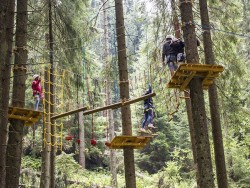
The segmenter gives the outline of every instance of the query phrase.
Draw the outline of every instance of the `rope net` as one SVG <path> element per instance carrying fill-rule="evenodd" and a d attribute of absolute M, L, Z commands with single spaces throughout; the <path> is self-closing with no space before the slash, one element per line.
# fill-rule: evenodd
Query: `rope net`
<path fill-rule="evenodd" d="M 53 75 L 51 72 L 51 68 L 50 66 L 46 68 L 45 69 L 44 74 L 45 76 L 43 80 L 43 84 L 45 99 L 44 97 L 43 104 L 44 120 L 43 125 L 44 123 L 43 132 L 43 136 L 44 148 L 45 146 L 56 147 L 60 147 L 61 152 L 62 150 L 63 127 L 63 123 L 62 119 L 59 119 L 54 121 L 50 121 L 50 117 L 59 114 L 64 108 L 65 110 L 64 95 L 64 82 L 65 78 L 66 70 L 62 69 L 54 68 Z M 53 135 L 51 132 L 51 127 L 55 127 L 55 132 Z M 53 87 L 54 92 L 50 91 L 50 86 L 54 86 Z M 52 75 L 54 81 L 52 83 L 50 79 Z M 54 103 L 51 101 L 51 97 L 53 97 L 55 102 Z M 53 113 L 51 112 L 53 107 L 55 112 Z M 55 142 L 52 143 L 53 137 L 55 141 Z"/>

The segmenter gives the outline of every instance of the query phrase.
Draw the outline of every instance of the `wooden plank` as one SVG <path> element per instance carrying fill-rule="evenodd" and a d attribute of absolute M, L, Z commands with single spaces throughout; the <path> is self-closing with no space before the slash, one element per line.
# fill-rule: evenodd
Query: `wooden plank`
<path fill-rule="evenodd" d="M 175 74 L 174 78 L 178 77 L 180 78 L 189 76 L 190 72 L 181 70 L 180 70 Z M 195 76 L 196 77 L 205 77 L 207 74 L 207 72 L 197 72 Z M 212 74 L 208 75 L 211 77 L 209 78 L 219 77 L 219 72 L 212 72 Z M 211 72 L 210 70 L 209 72 Z"/>
<path fill-rule="evenodd" d="M 195 71 L 191 73 L 186 79 L 183 83 L 180 88 L 180 90 L 184 90 L 188 85 L 196 73 L 196 71 Z"/>
<path fill-rule="evenodd" d="M 179 66 L 179 70 L 195 71 L 209 71 L 218 72 L 222 72 L 224 71 L 224 67 L 220 65 L 216 65 L 200 64 L 182 64 Z"/>
<path fill-rule="evenodd" d="M 39 115 L 43 113 L 42 111 L 35 111 L 32 109 L 23 108 L 17 107 L 11 107 L 10 105 L 9 110 L 9 114 L 12 113 L 10 114 L 21 115 L 25 115 L 30 113 L 31 111 L 32 113 L 33 114 L 39 114 Z"/>
<path fill-rule="evenodd" d="M 26 121 L 24 125 L 27 126 L 31 126 L 35 124 L 35 122 L 30 121 Z"/>
<path fill-rule="evenodd" d="M 149 98 L 152 97 L 156 96 L 156 94 L 155 93 L 151 93 L 147 95 L 146 95 L 130 100 L 124 102 L 120 102 L 110 105 L 102 107 L 100 107 L 95 109 L 89 110 L 83 112 L 83 115 L 87 115 L 98 112 L 103 111 L 109 109 L 114 109 L 122 107 L 128 105 L 144 100 Z"/>
<path fill-rule="evenodd" d="M 205 80 L 207 81 L 202 83 L 203 85 L 203 87 L 205 87 L 209 86 L 213 84 L 213 80 Z"/>
<path fill-rule="evenodd" d="M 79 109 L 74 110 L 59 114 L 59 115 L 52 116 L 51 119 L 52 120 L 54 120 L 68 115 L 73 114 L 78 112 L 87 110 L 89 108 L 85 106 L 86 107 L 77 108 Z"/>
<path fill-rule="evenodd" d="M 147 95 L 146 95 L 130 100 L 122 102 L 117 103 L 110 105 L 90 110 L 87 110 L 87 107 L 83 107 L 78 109 L 67 112 L 57 115 L 51 117 L 51 119 L 57 119 L 61 117 L 62 117 L 75 113 L 82 111 L 84 111 L 83 114 L 83 115 L 87 115 L 98 112 L 103 111 L 109 109 L 115 109 L 124 106 L 132 104 L 148 98 L 156 96 L 156 94 L 155 93 L 151 93 Z"/>
<path fill-rule="evenodd" d="M 211 77 L 211 75 L 214 73 L 211 71 L 210 70 L 204 78 L 202 82 L 202 83 L 204 86 L 206 82 L 207 83 Z"/>
<path fill-rule="evenodd" d="M 111 149 L 122 149 L 127 148 L 136 149 L 140 149 L 144 148 L 147 143 L 154 137 L 150 136 L 129 136 L 122 135 L 124 136 L 116 136 L 111 142 L 108 147 Z"/>
<path fill-rule="evenodd" d="M 24 121 L 35 121 L 33 119 L 35 118 L 29 117 L 24 116 L 16 115 L 11 114 L 11 116 L 10 114 L 8 118 L 11 119 L 16 119 Z"/>
<path fill-rule="evenodd" d="M 137 146 L 133 145 L 134 146 L 110 146 L 109 149 L 142 149 L 146 146 L 139 145 L 141 146 Z"/>

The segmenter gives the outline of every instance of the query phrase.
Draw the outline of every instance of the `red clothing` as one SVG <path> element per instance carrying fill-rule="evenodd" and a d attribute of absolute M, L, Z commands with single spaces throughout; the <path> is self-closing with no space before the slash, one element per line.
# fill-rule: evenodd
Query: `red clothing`
<path fill-rule="evenodd" d="M 40 78 L 39 80 L 35 80 L 32 82 L 33 96 L 37 94 L 39 94 L 40 98 L 42 95 L 42 88 L 40 84 Z"/>

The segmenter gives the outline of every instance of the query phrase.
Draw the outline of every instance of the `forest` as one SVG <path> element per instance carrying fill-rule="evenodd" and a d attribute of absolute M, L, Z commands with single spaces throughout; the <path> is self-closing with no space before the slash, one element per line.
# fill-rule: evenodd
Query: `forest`
<path fill-rule="evenodd" d="M 84 0 L 0 0 L 0 188 L 60 188 L 166 188 L 250 188 L 250 34 L 250 0 Z M 181 63 L 174 62 L 175 70 L 171 70 L 168 54 L 163 53 L 169 38 L 173 41 L 182 41 L 185 57 Z"/>

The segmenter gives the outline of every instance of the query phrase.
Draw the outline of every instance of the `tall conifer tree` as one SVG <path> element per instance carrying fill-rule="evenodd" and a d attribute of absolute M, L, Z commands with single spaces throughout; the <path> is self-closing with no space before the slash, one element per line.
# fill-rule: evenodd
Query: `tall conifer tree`
<path fill-rule="evenodd" d="M 25 82 L 27 77 L 26 74 L 27 71 L 26 66 L 28 56 L 27 43 L 27 30 L 28 14 L 27 10 L 28 2 L 27 0 L 18 0 L 17 3 L 16 27 L 15 44 L 15 62 L 13 86 L 12 106 L 17 107 L 23 108 L 25 105 L 25 89 L 26 91 Z M 24 121 L 20 120 L 11 120 L 9 130 L 9 136 L 7 148 L 6 165 L 7 166 L 6 171 L 6 187 L 18 187 L 19 185 L 20 170 L 21 166 L 22 145 Z"/>
<path fill-rule="evenodd" d="M 198 78 L 193 78 L 189 84 L 190 90 L 190 95 L 192 107 L 192 114 L 194 126 L 195 144 L 197 153 L 198 181 L 198 186 L 201 188 L 211 188 L 215 187 L 214 183 L 212 165 L 210 147 L 208 134 L 207 121 L 202 83 L 202 80 Z M 192 7 L 192 1 L 181 0 L 180 3 L 181 16 L 182 26 L 184 36 L 186 57 L 188 63 L 198 63 L 199 61 L 197 46 L 197 42 L 194 23 Z"/>
<path fill-rule="evenodd" d="M 126 49 L 125 30 L 124 22 L 123 7 L 123 1 L 121 0 L 115 0 L 116 23 L 117 38 L 118 50 L 118 65 L 119 69 L 120 91 L 120 99 L 122 100 L 131 98 L 129 96 L 129 88 L 128 75 L 127 60 Z M 136 188 L 135 168 L 134 159 L 134 153 L 133 149 L 124 149 L 124 159 L 125 173 L 126 187 L 131 188 Z M 122 131 L 123 135 L 132 135 L 132 129 L 131 114 L 130 105 L 121 108 L 122 118 Z"/>
<path fill-rule="evenodd" d="M 5 59 L 7 50 L 6 30 L 6 26 L 7 4 L 8 1 L 1 1 L 0 4 L 0 126 L 0 149 L 1 153 L 0 158 L 0 187 L 4 187 L 5 185 L 5 180 L 6 170 L 5 172 L 6 164 L 6 155 L 7 135 L 7 128 L 8 118 L 7 120 L 8 112 L 8 93 L 6 96 L 6 91 L 4 90 L 4 86 L 6 83 L 5 76 L 9 76 L 10 75 L 5 75 L 5 69 L 9 67 L 6 61 L 5 63 Z M 6 99 L 7 96 L 7 101 Z"/>
<path fill-rule="evenodd" d="M 218 97 L 216 85 L 214 82 L 209 88 L 209 99 L 210 109 L 212 124 L 212 129 L 214 145 L 215 157 L 216 170 L 218 187 L 221 188 L 227 188 L 228 186 L 227 179 L 227 175 L 225 161 L 224 149 L 223 142 L 221 126 L 220 119 L 220 114 L 219 110 Z M 201 20 L 203 31 L 204 50 L 205 52 L 205 63 L 208 64 L 215 64 L 214 54 L 213 51 L 212 46 L 212 42 L 210 28 L 210 24 L 208 12 L 207 1 L 201 0 L 199 2 L 200 8 Z"/>

